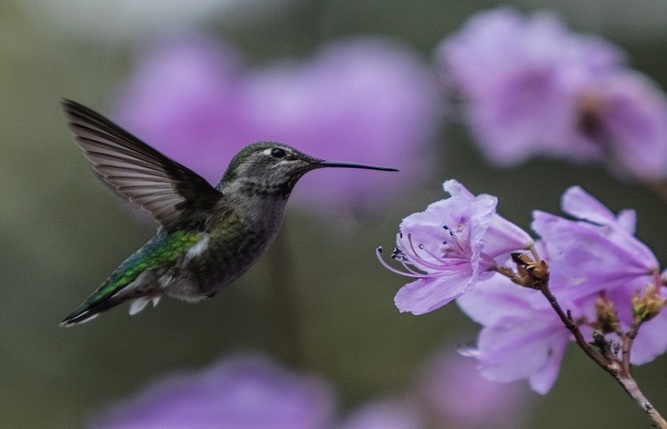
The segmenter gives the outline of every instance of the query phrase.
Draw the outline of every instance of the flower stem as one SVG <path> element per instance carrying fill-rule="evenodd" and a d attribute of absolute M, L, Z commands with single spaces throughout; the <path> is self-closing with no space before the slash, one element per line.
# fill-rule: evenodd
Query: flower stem
<path fill-rule="evenodd" d="M 616 379 L 629 396 L 631 396 L 650 418 L 654 427 L 661 429 L 667 428 L 667 422 L 659 413 L 648 400 L 641 391 L 631 374 L 624 376 L 620 374 L 625 371 L 619 371 L 617 376 L 610 372 Z"/>
<path fill-rule="evenodd" d="M 578 346 L 599 366 L 615 378 L 629 396 L 633 398 L 652 421 L 653 427 L 661 429 L 667 429 L 667 422 L 652 405 L 643 394 L 633 377 L 630 370 L 629 359 L 630 350 L 634 337 L 627 334 L 623 334 L 623 361 L 620 361 L 612 350 L 611 344 L 606 340 L 602 334 L 594 334 L 594 347 L 586 341 L 576 323 L 572 320 L 571 315 L 563 310 L 555 297 L 550 290 L 547 281 L 541 285 L 540 291 L 549 302 L 565 326 L 573 335 Z"/>

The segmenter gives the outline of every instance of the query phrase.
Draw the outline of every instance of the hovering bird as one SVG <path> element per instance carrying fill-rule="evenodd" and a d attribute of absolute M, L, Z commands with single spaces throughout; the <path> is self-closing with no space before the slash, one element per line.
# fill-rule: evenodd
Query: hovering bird
<path fill-rule="evenodd" d="M 193 171 L 160 153 L 101 115 L 75 101 L 63 100 L 63 106 L 69 128 L 97 174 L 121 196 L 149 213 L 159 225 L 156 235 L 121 264 L 95 292 L 61 322 L 61 326 L 69 326 L 90 320 L 102 312 L 125 302 L 130 302 L 129 314 L 137 314 L 151 301 L 155 306 L 163 295 L 194 302 L 211 297 L 250 268 L 267 249 L 275 237 L 282 223 L 287 200 L 296 182 L 307 172 L 321 168 L 350 168 L 392 171 L 397 169 L 354 163 L 324 161 L 302 153 L 289 146 L 273 142 L 254 143 L 240 150 L 233 158 L 218 185 L 214 187 Z"/>

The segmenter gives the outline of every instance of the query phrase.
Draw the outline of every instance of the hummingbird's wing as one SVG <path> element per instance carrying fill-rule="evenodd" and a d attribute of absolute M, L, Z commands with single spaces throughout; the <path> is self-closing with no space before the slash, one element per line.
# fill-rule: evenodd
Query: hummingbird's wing
<path fill-rule="evenodd" d="M 192 221 L 196 214 L 210 210 L 223 195 L 195 172 L 160 153 L 101 115 L 86 107 L 70 100 L 63 100 L 63 107 L 68 123 L 69 128 L 75 136 L 75 140 L 92 164 L 96 173 L 126 199 L 148 212 L 159 224 L 168 229 L 185 222 Z"/>

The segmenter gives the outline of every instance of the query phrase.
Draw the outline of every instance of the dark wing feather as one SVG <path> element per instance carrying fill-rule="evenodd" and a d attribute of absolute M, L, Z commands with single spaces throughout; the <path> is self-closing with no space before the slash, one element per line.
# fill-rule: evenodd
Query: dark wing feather
<path fill-rule="evenodd" d="M 82 148 L 97 174 L 123 197 L 147 211 L 162 226 L 169 228 L 192 219 L 196 214 L 211 209 L 223 195 L 200 176 L 186 167 L 168 158 L 101 115 L 84 106 L 69 100 L 64 100 L 63 105 L 69 128 L 75 136 L 77 144 Z"/>

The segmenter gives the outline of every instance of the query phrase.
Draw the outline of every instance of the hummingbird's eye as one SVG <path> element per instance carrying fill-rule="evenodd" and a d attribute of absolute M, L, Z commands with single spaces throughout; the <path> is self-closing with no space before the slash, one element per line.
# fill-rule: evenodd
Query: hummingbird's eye
<path fill-rule="evenodd" d="M 280 148 L 273 148 L 270 153 L 271 153 L 272 156 L 276 158 L 281 158 L 285 157 L 286 153 L 286 152 L 284 149 Z"/>

